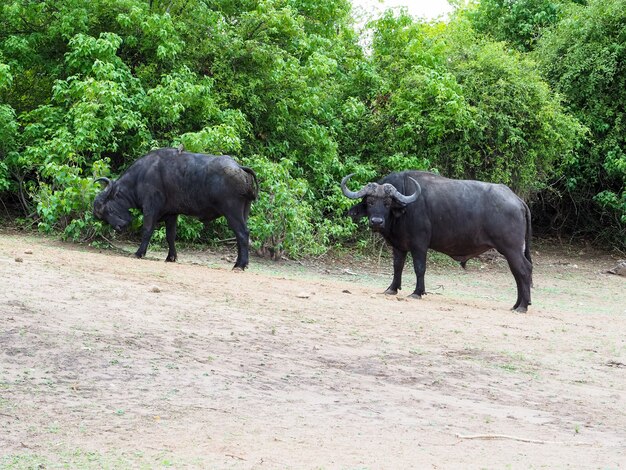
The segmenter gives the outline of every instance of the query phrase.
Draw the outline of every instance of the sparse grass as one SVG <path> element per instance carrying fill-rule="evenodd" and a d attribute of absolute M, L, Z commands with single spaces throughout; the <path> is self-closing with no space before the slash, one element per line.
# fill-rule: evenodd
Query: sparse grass
<path fill-rule="evenodd" d="M 481 271 L 474 264 L 467 273 L 456 266 L 426 272 L 428 289 L 446 285 L 425 301 L 381 303 L 380 291 L 390 282 L 391 260 L 385 257 L 377 274 L 366 277 L 368 266 L 336 263 L 324 271 L 318 265 L 306 266 L 305 278 L 321 278 L 321 294 L 308 303 L 286 299 L 283 304 L 260 297 L 259 302 L 235 296 L 234 305 L 220 311 L 221 294 L 202 302 L 216 309 L 185 305 L 179 314 L 164 297 L 163 316 L 151 311 L 144 322 L 137 321 L 149 308 L 120 310 L 105 320 L 94 314 L 92 324 L 80 314 L 72 324 L 59 307 L 60 326 L 33 321 L 42 319 L 32 311 L 23 321 L 34 319 L 19 336 L 20 322 L 8 323 L 14 356 L 0 368 L 0 394 L 10 401 L 0 399 L 0 410 L 10 415 L 16 432 L 0 468 L 226 468 L 219 455 L 204 455 L 213 465 L 192 465 L 194 429 L 182 429 L 197 412 L 197 423 L 208 423 L 205 439 L 214 439 L 210 449 L 218 449 L 221 429 L 228 452 L 241 442 L 238 438 L 249 431 L 259 433 L 257 453 L 293 447 L 295 454 L 303 447 L 290 441 L 270 439 L 294 428 L 262 418 L 276 417 L 276 401 L 291 411 L 299 430 L 310 417 L 301 410 L 314 409 L 341 418 L 342 412 L 366 421 L 387 397 L 399 397 L 397 402 L 384 401 L 390 412 L 409 410 L 405 416 L 419 415 L 418 433 L 431 425 L 435 435 L 450 422 L 449 433 L 458 432 L 457 412 L 470 431 L 499 432 L 505 406 L 556 413 L 559 393 L 564 389 L 575 398 L 558 405 L 577 420 L 562 419 L 555 424 L 555 440 L 587 431 L 576 410 L 601 411 L 607 424 L 594 423 L 594 434 L 606 431 L 609 439 L 620 434 L 618 404 L 607 397 L 621 393 L 621 368 L 608 368 L 607 360 L 621 361 L 626 346 L 618 336 L 620 322 L 602 324 L 595 318 L 555 308 L 551 303 L 556 296 L 565 305 L 575 305 L 580 300 L 562 296 L 564 282 L 553 284 L 547 274 L 538 275 L 537 284 L 549 283 L 554 292 L 534 291 L 534 305 L 527 316 L 510 314 L 515 284 L 507 269 L 492 265 Z M 339 296 L 342 289 L 329 288 L 336 282 L 372 285 L 356 306 L 345 313 L 326 303 L 326 293 Z M 419 406 L 419 402 L 445 405 L 448 398 L 477 401 L 476 409 Z M 169 438 L 177 427 L 187 441 L 169 452 L 157 450 Z M 275 269 L 282 279 L 298 278 L 303 267 L 291 262 L 288 270 Z M 625 294 L 603 291 L 592 298 L 605 306 Z M 409 294 L 415 281 L 409 261 L 402 296 Z M 301 442 L 313 449 L 322 442 L 310 427 L 311 438 Z M 114 429 L 116 439 L 105 440 L 94 436 L 101 430 Z M 194 278 L 184 296 L 187 302 L 197 296 Z M 25 344 L 30 351 L 50 351 L 49 357 L 25 355 Z M 124 453 L 129 441 L 147 454 Z M 491 465 L 506 468 L 506 459 L 516 455 L 514 450 Z M 356 400 L 343 400 L 341 393 L 353 387 Z M 232 457 L 232 467 L 254 465 L 252 459 L 244 462 Z M 277 424 L 276 434 L 266 434 L 261 427 Z M 146 444 L 133 442 L 134 435 L 150 437 Z M 97 452 L 66 450 L 79 444 Z M 160 259 L 154 268 L 173 270 Z M 381 311 L 367 312 L 368 305 L 382 305 Z M 613 289 L 618 278 L 607 278 L 606 285 Z M 324 400 L 308 401 L 317 392 Z M 340 273 L 346 267 L 359 275 Z M 307 394 L 291 394 L 290 390 L 305 390 Z M 123 291 L 112 281 L 113 293 Z M 605 391 L 588 395 L 601 385 Z M 341 295 L 342 305 L 353 299 Z M 135 400 L 145 394 L 144 406 Z M 137 261 L 139 272 L 147 265 Z M 343 469 L 360 465 L 352 461 Z M 606 449 L 592 448 L 598 455 Z M 265 410 L 266 396 L 272 399 Z"/>
<path fill-rule="evenodd" d="M 496 367 L 511 373 L 520 373 L 531 376 L 536 379 L 538 375 L 536 367 L 532 366 L 524 354 L 517 352 L 503 351 L 502 354 L 504 357 L 508 357 L 509 360 L 496 364 Z"/>
<path fill-rule="evenodd" d="M 506 363 L 504 364 L 499 364 L 497 367 L 509 372 L 515 372 L 519 369 L 518 368 L 515 364 L 510 363 Z"/>
<path fill-rule="evenodd" d="M 500 369 L 510 373 L 519 373 L 528 375 L 535 379 L 539 377 L 536 367 L 532 365 L 523 353 L 516 352 L 504 351 L 489 353 L 482 349 L 478 350 L 468 346 L 464 347 L 468 353 L 458 357 L 489 367 Z"/>
<path fill-rule="evenodd" d="M 202 467 L 202 461 L 198 458 L 191 459 L 181 458 L 166 451 L 162 451 L 154 455 L 147 455 L 142 452 L 102 452 L 74 449 L 75 450 L 62 451 L 49 456 L 44 454 L 34 453 L 12 454 L 0 457 L 0 468 L 8 470 L 21 470 L 44 469 L 48 470 L 74 468 L 85 469 L 107 469 L 111 470 L 125 468 L 142 469 L 163 468 L 175 468 Z"/>
<path fill-rule="evenodd" d="M 54 434 L 58 434 L 60 430 L 60 426 L 59 423 L 55 422 L 49 425 L 46 430 L 49 433 Z"/>
<path fill-rule="evenodd" d="M 14 409 L 15 405 L 7 399 L 0 396 L 0 410 L 9 410 Z M 0 388 L 8 388 L 4 386 L 3 386 Z"/>
<path fill-rule="evenodd" d="M 429 250 L 427 254 L 427 266 L 429 265 L 439 267 L 459 267 L 459 263 L 448 256 L 431 250 Z"/>

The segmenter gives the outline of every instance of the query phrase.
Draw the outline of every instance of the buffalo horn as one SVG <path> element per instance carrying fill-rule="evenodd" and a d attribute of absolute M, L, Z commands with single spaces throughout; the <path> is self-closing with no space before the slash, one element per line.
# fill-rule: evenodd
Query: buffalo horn
<path fill-rule="evenodd" d="M 107 186 L 107 187 L 111 184 L 111 180 L 109 178 L 105 177 L 100 177 L 94 181 L 94 184 L 99 182 L 102 181 L 106 182 Z"/>
<path fill-rule="evenodd" d="M 416 188 L 413 194 L 409 195 L 404 195 L 399 192 L 394 188 L 392 195 L 395 199 L 404 204 L 408 204 L 413 202 L 417 200 L 421 193 L 421 187 L 417 181 L 411 177 L 407 178 L 414 182 Z"/>
<path fill-rule="evenodd" d="M 353 173 L 344 177 L 341 182 L 341 187 L 343 194 L 347 197 L 351 199 L 356 199 L 361 198 L 366 195 L 368 191 L 367 186 L 363 187 L 359 191 L 355 192 L 351 191 L 347 188 L 347 183 L 350 178 L 355 174 Z"/>

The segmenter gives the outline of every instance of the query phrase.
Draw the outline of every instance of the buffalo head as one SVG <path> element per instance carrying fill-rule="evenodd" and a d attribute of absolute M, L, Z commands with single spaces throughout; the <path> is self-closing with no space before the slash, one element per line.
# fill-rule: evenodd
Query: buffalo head
<path fill-rule="evenodd" d="M 130 206 L 123 195 L 123 191 L 117 187 L 116 182 L 104 177 L 96 179 L 96 183 L 101 181 L 106 183 L 104 190 L 97 195 L 94 201 L 94 208 L 93 212 L 95 217 L 108 223 L 117 231 L 121 231 L 131 223 L 132 217 L 129 210 Z"/>
<path fill-rule="evenodd" d="M 362 198 L 362 201 L 354 206 L 348 211 L 348 215 L 356 219 L 363 217 L 368 217 L 371 229 L 375 231 L 379 231 L 383 230 L 390 215 L 398 216 L 407 205 L 417 200 L 421 193 L 421 188 L 418 182 L 409 176 L 409 179 L 415 184 L 415 189 L 412 195 L 404 195 L 397 190 L 394 186 L 388 183 L 381 184 L 375 183 L 369 183 L 359 190 L 355 192 L 351 191 L 347 188 L 347 182 L 353 174 L 350 174 L 342 179 L 341 184 L 342 191 L 345 196 L 352 199 L 357 199 Z"/>

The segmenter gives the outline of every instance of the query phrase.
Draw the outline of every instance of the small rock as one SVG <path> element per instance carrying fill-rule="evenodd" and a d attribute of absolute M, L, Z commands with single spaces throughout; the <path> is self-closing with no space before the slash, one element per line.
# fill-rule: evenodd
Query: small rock
<path fill-rule="evenodd" d="M 611 269 L 610 269 L 606 271 L 608 273 L 617 275 L 622 276 L 626 276 L 626 261 L 619 261 L 617 265 Z"/>
<path fill-rule="evenodd" d="M 297 298 L 306 299 L 308 299 L 310 296 L 310 294 L 306 293 L 300 293 L 296 295 Z"/>
<path fill-rule="evenodd" d="M 351 294 L 351 293 L 348 289 L 344 289 L 343 291 L 342 289 L 342 293 Z"/>
<path fill-rule="evenodd" d="M 20 257 L 16 257 L 15 259 L 15 263 L 16 262 L 20 263 L 23 262 L 23 258 Z"/>
<path fill-rule="evenodd" d="M 27 254 L 33 254 L 33 251 L 29 249 L 27 250 L 25 250 L 24 253 Z"/>
<path fill-rule="evenodd" d="M 157 293 L 161 292 L 161 290 L 158 286 L 154 285 L 155 286 L 151 286 L 149 290 L 150 292 Z"/>

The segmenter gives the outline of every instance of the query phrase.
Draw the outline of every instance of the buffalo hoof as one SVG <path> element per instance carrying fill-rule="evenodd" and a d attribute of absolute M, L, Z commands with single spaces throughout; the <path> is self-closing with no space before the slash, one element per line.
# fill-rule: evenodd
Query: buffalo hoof
<path fill-rule="evenodd" d="M 240 266 L 234 266 L 232 269 L 233 272 L 244 272 L 244 268 Z"/>
<path fill-rule="evenodd" d="M 165 260 L 165 262 L 176 262 L 177 258 L 175 255 L 174 257 L 168 256 Z"/>
<path fill-rule="evenodd" d="M 522 307 L 520 306 L 516 308 L 512 308 L 512 311 L 514 311 L 518 313 L 527 313 L 527 307 Z"/>
<path fill-rule="evenodd" d="M 389 288 L 384 291 L 384 294 L 389 295 L 396 295 L 397 293 L 397 291 L 398 290 Z"/>
<path fill-rule="evenodd" d="M 414 293 L 410 295 L 406 298 L 417 299 L 421 299 L 422 297 L 421 295 Z"/>
<path fill-rule="evenodd" d="M 137 251 L 134 255 L 135 258 L 140 259 L 145 255 L 143 254 L 138 252 Z"/>

